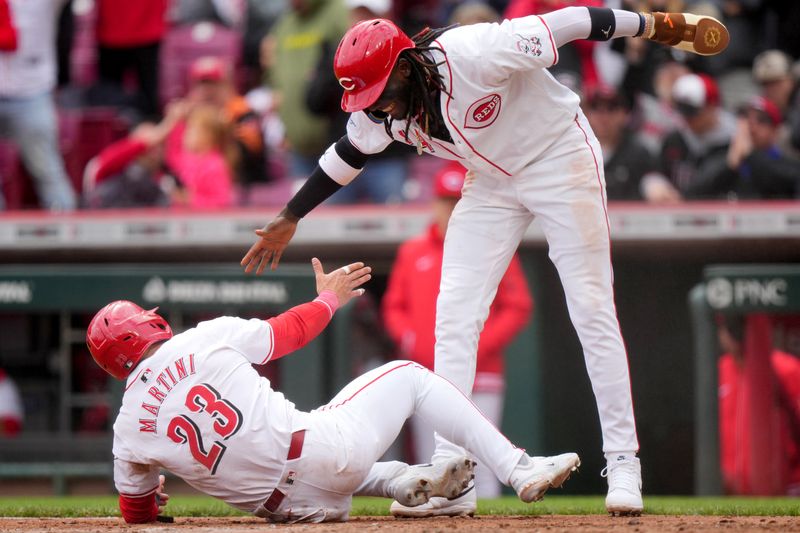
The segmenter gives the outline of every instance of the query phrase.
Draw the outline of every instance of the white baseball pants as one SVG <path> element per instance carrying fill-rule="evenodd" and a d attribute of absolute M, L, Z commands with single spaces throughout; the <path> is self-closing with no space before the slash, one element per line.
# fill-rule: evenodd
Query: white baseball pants
<path fill-rule="evenodd" d="M 416 462 L 425 463 L 433 454 L 435 448 L 434 429 L 424 417 L 412 416 L 409 421 L 411 425 Z M 500 427 L 502 417 L 504 397 L 504 391 L 498 392 L 473 392 L 472 401 L 478 408 L 496 427 Z M 475 469 L 475 489 L 478 498 L 498 498 L 501 494 L 501 485 L 491 469 L 479 461 Z"/>
<path fill-rule="evenodd" d="M 476 366 L 478 339 L 501 278 L 524 233 L 534 218 L 538 217 L 549 246 L 549 257 L 557 268 L 565 293 L 570 317 L 582 345 L 586 365 L 596 400 L 603 436 L 603 451 L 607 453 L 638 451 L 627 358 L 615 310 L 603 164 L 600 145 L 580 111 L 572 126 L 551 145 L 545 158 L 532 163 L 516 176 L 478 174 L 466 187 L 449 223 L 445 239 L 442 275 L 437 307 L 435 371 L 467 393 L 472 390 Z M 437 456 L 458 453 L 450 444 L 437 437 Z"/>
<path fill-rule="evenodd" d="M 495 476 L 507 483 L 524 452 L 511 444 L 474 405 L 468 398 L 451 383 L 418 364 L 408 361 L 394 361 L 368 372 L 350 383 L 326 405 L 309 413 L 297 411 L 292 416 L 293 427 L 308 428 L 300 458 L 291 464 L 292 483 L 281 488 L 287 495 L 273 517 L 274 521 L 318 521 L 347 520 L 353 494 L 389 497 L 388 483 L 405 469 L 406 464 L 398 462 L 374 463 L 382 456 L 399 434 L 406 419 L 415 414 L 430 423 L 439 434 L 467 449 L 491 469 Z"/>

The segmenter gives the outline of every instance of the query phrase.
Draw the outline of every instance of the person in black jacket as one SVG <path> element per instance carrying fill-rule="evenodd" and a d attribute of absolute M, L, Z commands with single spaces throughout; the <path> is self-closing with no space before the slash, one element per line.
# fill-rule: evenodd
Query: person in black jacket
<path fill-rule="evenodd" d="M 661 171 L 678 191 L 684 200 L 728 198 L 734 191 L 736 185 L 727 163 L 727 151 L 736 128 L 736 118 L 721 106 L 720 95 L 716 82 L 710 76 L 690 73 L 677 78 L 672 90 L 673 105 L 683 118 L 684 126 L 677 129 L 665 137 L 661 149 Z"/>
<path fill-rule="evenodd" d="M 737 129 L 727 153 L 728 165 L 735 175 L 737 196 L 743 198 L 774 199 L 788 199 L 797 197 L 800 181 L 800 162 L 786 155 L 779 145 L 778 140 L 783 118 L 777 105 L 764 97 L 755 96 L 742 111 L 737 125 Z"/>
<path fill-rule="evenodd" d="M 676 190 L 666 182 L 666 178 L 657 171 L 658 165 L 653 155 L 637 136 L 635 132 L 630 126 L 632 103 L 628 97 L 611 87 L 599 86 L 588 91 L 584 97 L 583 109 L 591 126 L 600 142 L 603 152 L 606 187 L 608 200 L 668 202 L 678 201 L 680 197 Z M 658 187 L 657 182 L 663 185 Z"/>

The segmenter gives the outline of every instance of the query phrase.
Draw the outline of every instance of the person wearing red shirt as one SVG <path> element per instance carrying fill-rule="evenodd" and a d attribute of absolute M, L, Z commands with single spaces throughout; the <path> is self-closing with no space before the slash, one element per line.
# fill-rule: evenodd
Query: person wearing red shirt
<path fill-rule="evenodd" d="M 183 121 L 189 110 L 188 104 L 178 101 L 169 106 L 163 120 L 157 124 L 149 122 L 145 122 L 137 126 L 129 136 L 109 145 L 88 162 L 84 175 L 83 205 L 88 208 L 125 208 L 163 206 L 170 206 L 171 200 L 167 190 L 174 186 L 180 189 L 183 184 L 164 178 L 176 169 L 169 169 L 165 159 L 167 139 L 178 123 Z"/>
<path fill-rule="evenodd" d="M 425 233 L 402 244 L 391 272 L 382 305 L 384 321 L 388 332 L 399 348 L 401 358 L 408 358 L 430 369 L 434 367 L 434 333 L 437 297 L 440 283 L 444 241 L 447 225 L 465 182 L 466 169 L 455 162 L 444 167 L 435 177 L 434 221 Z M 528 321 L 531 315 L 533 303 L 519 258 L 515 256 L 501 282 L 479 341 L 476 378 L 471 399 L 496 426 L 501 422 L 505 386 L 503 351 Z M 434 447 L 433 431 L 427 423 L 414 416 L 411 420 L 416 460 L 425 460 L 432 455 Z M 490 498 L 500 496 L 500 485 L 493 475 L 479 464 L 476 470 L 476 490 L 480 498 Z"/>
<path fill-rule="evenodd" d="M 97 0 L 97 10 L 96 34 L 98 45 L 98 66 L 101 80 L 121 87 L 128 69 L 135 69 L 140 95 L 138 109 L 150 118 L 159 114 L 158 90 L 158 65 L 160 44 L 166 30 L 166 13 L 169 0 L 138 0 L 134 1 L 106 0 Z"/>
<path fill-rule="evenodd" d="M 755 494 L 760 491 L 751 485 L 754 474 L 751 462 L 751 440 L 753 428 L 753 414 L 747 405 L 748 385 L 746 378 L 747 368 L 743 346 L 743 322 L 729 319 L 720 324 L 718 334 L 721 349 L 725 352 L 718 361 L 720 459 L 723 482 L 726 494 Z M 775 349 L 770 354 L 773 412 L 779 433 L 776 444 L 781 450 L 772 458 L 780 462 L 774 470 L 777 475 L 776 493 L 800 496 L 800 358 Z"/>
<path fill-rule="evenodd" d="M 270 176 L 266 162 L 264 137 L 261 127 L 261 118 L 251 107 L 245 98 L 237 93 L 233 78 L 232 67 L 223 58 L 214 56 L 205 56 L 197 59 L 190 65 L 188 73 L 189 86 L 185 101 L 192 106 L 212 106 L 218 110 L 224 124 L 225 136 L 232 141 L 236 164 L 232 166 L 236 182 L 241 184 L 246 195 L 253 183 L 269 181 Z M 186 128 L 186 121 L 180 121 L 170 134 L 167 141 L 168 157 L 173 158 L 176 151 L 181 151 Z"/>

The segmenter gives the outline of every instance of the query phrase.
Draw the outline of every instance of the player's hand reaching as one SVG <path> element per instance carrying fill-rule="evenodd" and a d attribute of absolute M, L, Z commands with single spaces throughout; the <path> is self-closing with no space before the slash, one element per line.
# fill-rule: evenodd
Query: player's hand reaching
<path fill-rule="evenodd" d="M 299 219 L 294 216 L 285 208 L 281 213 L 276 216 L 272 221 L 263 228 L 254 231 L 259 238 L 250 248 L 240 263 L 245 268 L 245 272 L 250 273 L 255 268 L 255 274 L 261 274 L 270 262 L 272 271 L 276 269 L 284 250 L 295 233 Z"/>
<path fill-rule="evenodd" d="M 365 266 L 363 262 L 355 262 L 337 269 L 327 274 L 324 271 L 322 265 L 318 258 L 312 258 L 312 265 L 315 275 L 318 294 L 325 290 L 333 291 L 337 295 L 339 306 L 343 306 L 355 297 L 360 296 L 364 294 L 364 289 L 359 287 L 371 279 L 371 267 Z"/>
<path fill-rule="evenodd" d="M 165 488 L 165 477 L 163 474 L 159 476 L 159 485 L 156 491 L 156 501 L 158 508 L 158 515 L 155 519 L 160 522 L 172 522 L 173 518 L 162 514 L 166 505 L 167 505 L 169 499 L 169 495 L 164 492 Z"/>
<path fill-rule="evenodd" d="M 156 501 L 159 508 L 159 513 L 163 512 L 165 506 L 166 506 L 169 499 L 169 495 L 164 492 L 165 488 L 165 476 L 163 475 L 159 475 L 159 485 L 156 491 Z"/>

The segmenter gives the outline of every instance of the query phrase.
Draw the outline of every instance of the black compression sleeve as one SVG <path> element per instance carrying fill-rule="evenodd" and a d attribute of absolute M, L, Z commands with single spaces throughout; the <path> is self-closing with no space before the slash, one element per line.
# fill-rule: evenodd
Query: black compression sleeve
<path fill-rule="evenodd" d="M 616 27 L 616 19 L 612 9 L 606 8 L 587 7 L 591 21 L 591 29 L 588 40 L 599 41 L 607 41 L 613 37 Z"/>
<path fill-rule="evenodd" d="M 287 204 L 287 208 L 291 213 L 299 218 L 303 217 L 332 195 L 343 186 L 331 179 L 318 165 L 301 188 Z"/>
<path fill-rule="evenodd" d="M 352 167 L 359 169 L 363 168 L 369 158 L 368 154 L 364 154 L 354 147 L 350 142 L 347 135 L 344 135 L 335 145 L 335 150 L 338 156 L 346 163 Z"/>

